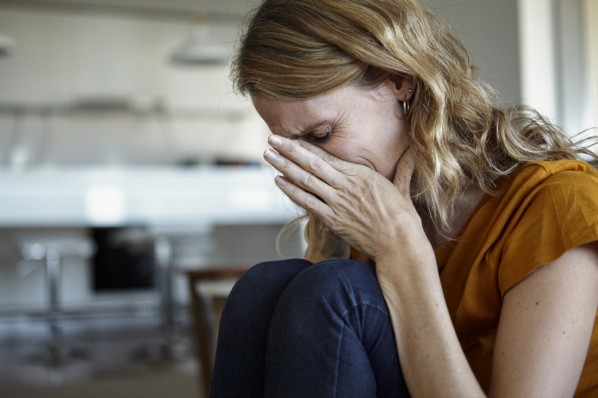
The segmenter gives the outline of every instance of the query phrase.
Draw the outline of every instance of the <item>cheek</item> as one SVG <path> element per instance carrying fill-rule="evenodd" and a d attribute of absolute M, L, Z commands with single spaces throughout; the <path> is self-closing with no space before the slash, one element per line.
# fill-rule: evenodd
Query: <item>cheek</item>
<path fill-rule="evenodd" d="M 347 137 L 342 137 L 338 136 L 321 146 L 325 151 L 338 158 L 345 161 L 372 167 L 372 164 L 370 160 L 371 156 L 367 156 L 370 152 L 369 147 L 364 144 L 363 140 L 358 137 L 354 137 L 351 139 Z"/>
<path fill-rule="evenodd" d="M 408 144 L 408 137 L 406 125 L 396 118 L 381 114 L 378 114 L 368 120 L 376 120 L 378 123 L 361 123 L 362 121 L 355 121 L 354 128 L 349 131 L 339 131 L 327 144 L 321 145 L 323 149 L 340 159 L 372 168 L 389 179 L 393 177 L 398 160 Z"/>
<path fill-rule="evenodd" d="M 342 160 L 350 162 L 356 162 L 357 157 L 359 151 L 357 146 L 360 144 L 356 144 L 343 140 L 337 140 L 321 147 L 334 156 Z"/>
<path fill-rule="evenodd" d="M 388 123 L 383 130 L 385 134 L 379 134 L 374 146 L 370 147 L 372 157 L 371 161 L 375 164 L 377 171 L 391 180 L 394 176 L 395 170 L 399 159 L 409 144 L 409 136 L 407 130 L 407 126 L 400 122 L 396 123 Z"/>
<path fill-rule="evenodd" d="M 336 157 L 345 161 L 366 166 L 384 174 L 389 167 L 389 156 L 393 151 L 379 140 L 367 140 L 362 137 L 351 141 L 348 140 L 338 141 L 324 148 L 327 151 Z"/>

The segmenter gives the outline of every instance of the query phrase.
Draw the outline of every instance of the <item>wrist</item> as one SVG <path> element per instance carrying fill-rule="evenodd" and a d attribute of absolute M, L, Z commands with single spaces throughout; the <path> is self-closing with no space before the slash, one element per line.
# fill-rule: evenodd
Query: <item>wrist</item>
<path fill-rule="evenodd" d="M 392 277 L 398 273 L 402 275 L 410 274 L 414 272 L 420 274 L 426 269 L 430 269 L 437 273 L 438 268 L 434 251 L 432 245 L 425 234 L 422 230 L 413 229 L 413 230 L 398 235 L 388 242 L 382 245 L 374 260 L 377 266 L 378 274 L 381 276 L 387 275 Z"/>

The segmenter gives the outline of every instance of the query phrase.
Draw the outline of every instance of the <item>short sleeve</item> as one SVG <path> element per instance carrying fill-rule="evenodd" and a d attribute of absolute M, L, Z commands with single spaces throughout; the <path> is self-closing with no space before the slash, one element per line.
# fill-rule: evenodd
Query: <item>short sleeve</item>
<path fill-rule="evenodd" d="M 564 171 L 549 177 L 530 190 L 509 222 L 510 233 L 503 247 L 498 273 L 499 290 L 502 296 L 511 288 L 537 269 L 557 259 L 570 249 L 598 240 L 598 177 L 594 174 L 577 171 Z"/>

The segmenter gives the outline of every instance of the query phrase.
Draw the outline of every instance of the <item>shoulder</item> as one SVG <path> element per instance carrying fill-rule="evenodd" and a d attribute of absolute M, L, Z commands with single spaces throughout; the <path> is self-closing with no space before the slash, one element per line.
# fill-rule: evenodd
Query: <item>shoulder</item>
<path fill-rule="evenodd" d="M 553 206 L 560 209 L 557 214 L 572 214 L 574 210 L 587 206 L 598 206 L 598 170 L 586 163 L 579 161 L 564 160 L 556 161 L 531 162 L 524 166 L 510 178 L 500 183 L 499 188 L 502 192 L 500 201 L 503 207 L 518 212 L 520 216 L 529 215 L 529 210 L 536 210 L 542 213 L 546 206 Z"/>
<path fill-rule="evenodd" d="M 511 184 L 507 186 L 499 209 L 505 224 L 501 227 L 500 263 L 499 272 L 501 289 L 503 293 L 534 270 L 555 260 L 571 249 L 592 242 L 598 241 L 598 171 L 586 163 L 576 161 L 533 162 L 523 167 L 513 178 Z"/>
<path fill-rule="evenodd" d="M 517 172 L 513 175 L 511 187 L 520 188 L 523 186 L 532 186 L 547 182 L 555 184 L 559 181 L 566 181 L 571 178 L 577 181 L 586 181 L 589 183 L 598 183 L 598 170 L 587 163 L 575 160 L 560 160 L 558 161 L 551 161 L 531 162 L 526 164 Z"/>

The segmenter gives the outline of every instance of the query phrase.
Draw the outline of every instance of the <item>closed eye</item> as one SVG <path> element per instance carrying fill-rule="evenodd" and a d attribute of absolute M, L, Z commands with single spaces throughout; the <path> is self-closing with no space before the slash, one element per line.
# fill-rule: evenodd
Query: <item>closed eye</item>
<path fill-rule="evenodd" d="M 331 126 L 328 126 L 323 129 L 319 131 L 315 131 L 310 134 L 310 137 L 313 142 L 318 143 L 324 143 L 329 140 L 333 133 L 333 130 Z"/>

